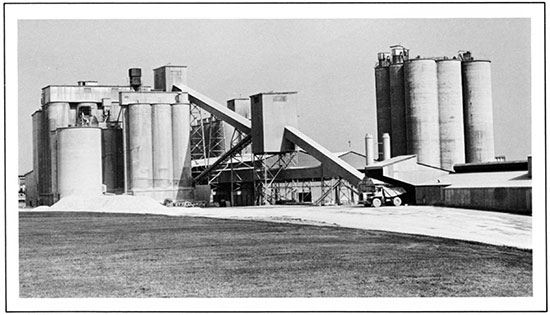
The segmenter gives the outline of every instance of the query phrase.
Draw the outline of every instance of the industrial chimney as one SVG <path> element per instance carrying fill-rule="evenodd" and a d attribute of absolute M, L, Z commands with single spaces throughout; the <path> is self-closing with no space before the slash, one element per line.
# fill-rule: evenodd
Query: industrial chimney
<path fill-rule="evenodd" d="M 366 162 L 366 166 L 374 164 L 374 144 L 373 135 L 367 133 L 365 137 L 365 142 Z"/>
<path fill-rule="evenodd" d="M 141 82 L 141 68 L 130 68 L 129 70 L 130 86 L 136 91 L 138 91 L 140 88 L 142 83 Z"/>

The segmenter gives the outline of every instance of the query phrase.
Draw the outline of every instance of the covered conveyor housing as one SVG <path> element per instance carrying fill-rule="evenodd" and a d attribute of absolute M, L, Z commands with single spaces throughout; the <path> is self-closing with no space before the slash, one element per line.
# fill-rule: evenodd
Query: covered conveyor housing
<path fill-rule="evenodd" d="M 251 121 L 235 112 L 220 104 L 201 93 L 192 89 L 185 85 L 173 85 L 173 91 L 182 91 L 188 93 L 190 102 L 211 113 L 245 134 L 250 134 L 252 129 Z"/>
<path fill-rule="evenodd" d="M 285 139 L 293 143 L 303 149 L 322 163 L 323 167 L 329 170 L 333 174 L 338 174 L 338 176 L 346 180 L 351 184 L 355 186 L 361 181 L 364 176 L 362 173 L 344 161 L 324 147 L 294 127 L 286 126 L 284 132 Z"/>

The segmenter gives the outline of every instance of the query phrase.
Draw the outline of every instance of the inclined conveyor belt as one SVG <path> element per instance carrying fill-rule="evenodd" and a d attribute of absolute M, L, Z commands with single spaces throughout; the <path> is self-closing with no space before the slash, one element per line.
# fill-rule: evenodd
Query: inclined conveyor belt
<path fill-rule="evenodd" d="M 209 112 L 220 119 L 229 124 L 238 130 L 246 134 L 251 134 L 251 121 L 248 119 L 229 109 L 225 106 L 220 104 L 204 95 L 194 90 L 187 86 L 179 84 L 181 85 L 174 85 L 174 89 L 177 90 L 188 93 L 189 101 L 192 103 Z"/>
<path fill-rule="evenodd" d="M 321 162 L 323 166 L 355 186 L 363 179 L 364 175 L 359 171 L 344 161 L 324 147 L 312 139 L 295 128 L 294 127 L 286 126 L 285 128 L 284 137 L 291 142 L 303 149 L 309 154 Z"/>

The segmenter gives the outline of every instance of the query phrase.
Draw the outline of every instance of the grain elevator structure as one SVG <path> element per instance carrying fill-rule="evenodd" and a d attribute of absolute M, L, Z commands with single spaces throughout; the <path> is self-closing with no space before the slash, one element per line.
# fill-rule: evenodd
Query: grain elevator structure
<path fill-rule="evenodd" d="M 383 135 L 387 133 L 391 140 L 391 157 L 410 154 L 417 155 L 419 163 L 451 170 L 455 164 L 488 162 L 495 159 L 494 147 L 491 82 L 491 62 L 487 60 L 475 60 L 469 52 L 459 52 L 458 56 L 451 58 L 444 57 L 410 58 L 408 49 L 400 45 L 390 46 L 391 53 L 379 53 L 375 73 L 377 125 L 378 143 L 383 143 Z M 382 150 L 378 150 L 382 160 Z"/>

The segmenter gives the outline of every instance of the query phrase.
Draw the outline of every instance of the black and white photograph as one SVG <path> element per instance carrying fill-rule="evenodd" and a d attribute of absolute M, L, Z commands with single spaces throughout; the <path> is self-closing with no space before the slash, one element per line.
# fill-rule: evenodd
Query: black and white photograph
<path fill-rule="evenodd" d="M 57 3 L 4 3 L 5 275 L 5 312 L 548 312 L 545 2 L 481 3 L 337 3 Z"/>

